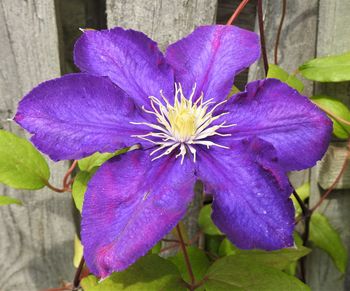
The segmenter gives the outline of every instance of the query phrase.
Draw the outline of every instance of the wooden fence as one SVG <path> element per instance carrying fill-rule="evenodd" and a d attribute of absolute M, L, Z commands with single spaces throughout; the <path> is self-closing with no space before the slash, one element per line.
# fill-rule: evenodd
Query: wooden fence
<path fill-rule="evenodd" d="M 0 0 L 0 115 L 1 127 L 20 135 L 25 133 L 6 119 L 13 117 L 19 99 L 34 86 L 43 81 L 75 70 L 71 56 L 74 39 L 80 35 L 78 27 L 101 28 L 119 26 L 141 30 L 160 43 L 161 48 L 191 32 L 198 25 L 225 22 L 240 1 L 234 0 L 105 0 Z M 0 291 L 35 290 L 58 286 L 64 280 L 71 281 L 74 273 L 74 268 L 72 264 L 76 214 L 69 193 L 57 194 L 46 189 L 35 192 L 16 191 L 0 185 L 0 195 L 7 195 L 20 198 L 24 203 L 24 207 L 10 206 L 0 207 Z M 350 12 L 350 0 L 287 0 L 287 14 L 283 28 L 279 53 L 280 65 L 291 73 L 299 64 L 314 57 L 350 51 L 350 26 L 347 19 Z M 315 290 L 350 290 L 350 271 L 344 277 L 336 270 L 328 256 L 317 249 L 307 259 L 306 282 Z M 325 160 L 313 170 L 291 174 L 294 187 L 310 179 L 312 187 L 311 204 L 315 202 L 324 190 L 335 177 L 339 171 L 344 157 L 344 144 L 334 142 Z M 330 218 L 331 223 L 339 229 L 343 240 L 350 248 L 350 170 L 345 175 L 337 190 L 331 194 L 320 210 Z M 273 60 L 273 48 L 282 9 L 282 0 L 265 0 L 264 5 L 266 37 L 269 60 Z M 350 83 L 315 85 L 306 81 L 305 94 L 310 95 L 321 92 L 339 98 L 350 106 Z M 256 14 L 255 1 L 251 0 L 235 24 L 254 30 Z M 257 63 L 248 71 L 239 76 L 237 84 L 241 89 L 243 83 L 263 76 L 261 63 Z M 49 162 L 52 169 L 52 184 L 58 184 L 68 165 L 65 161 L 56 164 Z M 194 228 L 193 218 L 189 217 L 188 222 Z"/>

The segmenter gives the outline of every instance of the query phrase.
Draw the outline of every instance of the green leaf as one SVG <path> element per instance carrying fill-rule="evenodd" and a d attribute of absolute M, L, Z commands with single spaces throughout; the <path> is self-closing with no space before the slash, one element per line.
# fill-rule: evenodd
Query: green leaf
<path fill-rule="evenodd" d="M 346 269 L 347 261 L 348 256 L 347 251 L 342 241 L 338 232 L 331 225 L 326 217 L 319 213 L 314 213 L 311 218 L 310 227 L 310 241 L 316 246 L 328 253 L 331 257 L 334 263 L 340 272 L 344 273 Z"/>
<path fill-rule="evenodd" d="M 209 259 L 203 251 L 195 247 L 187 247 L 187 250 L 192 269 L 195 278 L 197 282 L 202 280 L 206 272 L 210 265 Z M 175 256 L 167 258 L 171 261 L 177 266 L 184 280 L 190 283 L 190 279 L 184 258 L 183 254 L 180 250 Z"/>
<path fill-rule="evenodd" d="M 221 243 L 219 247 L 219 251 L 218 252 L 219 256 L 226 256 L 230 255 L 235 254 L 240 250 L 232 244 L 226 237 Z"/>
<path fill-rule="evenodd" d="M 11 133 L 4 130 L 0 130 L 0 182 L 17 189 L 26 189 L 33 190 L 43 188 L 46 184 L 50 176 L 49 168 L 44 158 L 34 147 L 30 142 Z"/>
<path fill-rule="evenodd" d="M 198 222 L 200 228 L 205 234 L 214 235 L 223 235 L 213 222 L 211 218 L 212 208 L 211 209 L 211 204 L 208 204 L 201 208 L 199 215 Z"/>
<path fill-rule="evenodd" d="M 259 264 L 252 259 L 246 258 L 240 258 L 234 255 L 218 259 L 209 269 L 206 276 L 207 279 L 204 284 L 207 291 L 234 290 L 242 290 L 256 291 L 267 290 L 271 291 L 290 290 L 296 291 L 301 290 L 310 290 L 309 287 L 304 284 L 296 278 L 285 273 L 277 269 L 264 265 Z"/>
<path fill-rule="evenodd" d="M 22 205 L 22 202 L 19 200 L 18 199 L 6 196 L 0 196 L 0 206 L 5 205 L 13 204 Z"/>
<path fill-rule="evenodd" d="M 118 155 L 122 154 L 126 152 L 130 149 L 130 147 L 126 147 L 126 148 L 121 149 L 113 153 L 101 153 L 97 152 L 92 155 L 82 159 L 78 161 L 78 165 L 81 171 L 86 171 L 88 172 L 95 168 L 100 166 L 105 162 L 111 158 Z"/>
<path fill-rule="evenodd" d="M 91 278 L 82 283 L 88 285 L 88 288 L 84 288 L 85 291 L 117 291 L 121 290 L 134 291 L 144 290 L 151 291 L 167 290 L 171 291 L 174 290 L 178 291 L 186 290 L 185 284 L 181 278 L 180 274 L 175 265 L 169 261 L 160 257 L 157 255 L 148 255 L 141 258 L 134 264 L 124 271 L 114 273 L 109 277 L 96 285 L 94 285 L 95 281 Z"/>
<path fill-rule="evenodd" d="M 75 177 L 72 187 L 72 196 L 75 203 L 77 209 L 81 212 L 84 199 L 84 197 L 87 187 L 87 185 L 94 173 L 94 171 L 92 172 L 80 171 Z"/>
<path fill-rule="evenodd" d="M 321 82 L 341 82 L 350 80 L 350 52 L 339 55 L 329 56 L 317 58 L 309 61 L 300 66 L 299 69 L 300 73 L 306 78 L 310 80 Z"/>
<path fill-rule="evenodd" d="M 162 244 L 160 240 L 150 251 L 151 254 L 159 254 L 161 250 Z"/>
<path fill-rule="evenodd" d="M 322 109 L 327 111 L 340 118 L 350 122 L 350 112 L 347 106 L 340 101 L 331 97 L 323 95 L 311 96 L 311 100 Z M 329 115 L 329 116 L 333 122 L 333 134 L 337 137 L 343 139 L 348 139 L 350 131 L 350 126 L 342 123 Z"/>
<path fill-rule="evenodd" d="M 229 98 L 234 95 L 240 92 L 240 91 L 237 87 L 233 85 L 227 97 L 228 98 Z"/>
<path fill-rule="evenodd" d="M 94 287 L 98 285 L 98 278 L 92 275 L 89 275 L 81 280 L 80 284 L 84 291 L 88 291 L 93 289 Z"/>
<path fill-rule="evenodd" d="M 310 196 L 310 183 L 307 182 L 302 185 L 295 190 L 303 202 Z M 301 214 L 302 212 L 302 210 L 298 202 L 293 194 L 291 196 L 294 206 L 295 210 L 295 216 L 297 216 Z"/>
<path fill-rule="evenodd" d="M 219 249 L 224 237 L 223 235 L 205 235 L 205 246 L 207 251 L 215 255 L 219 255 Z"/>
<path fill-rule="evenodd" d="M 288 267 L 292 263 L 298 261 L 301 257 L 305 256 L 310 253 L 311 250 L 305 247 L 300 247 L 298 248 L 287 248 L 279 250 L 272 251 L 254 250 L 240 250 L 235 256 L 243 260 L 253 261 L 257 263 L 276 268 L 277 269 L 282 270 Z"/>
<path fill-rule="evenodd" d="M 274 78 L 286 83 L 291 87 L 295 89 L 301 93 L 303 91 L 304 87 L 303 83 L 296 77 L 294 75 L 290 75 L 284 70 L 280 67 L 276 65 L 272 64 L 269 64 L 268 75 L 267 73 L 267 78 Z"/>

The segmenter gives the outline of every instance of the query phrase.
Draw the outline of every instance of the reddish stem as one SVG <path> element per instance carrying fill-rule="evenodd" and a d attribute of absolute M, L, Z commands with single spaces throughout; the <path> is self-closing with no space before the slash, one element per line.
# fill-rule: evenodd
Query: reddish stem
<path fill-rule="evenodd" d="M 260 39 L 261 49 L 263 61 L 264 66 L 265 76 L 267 76 L 268 70 L 268 61 L 266 49 L 265 40 L 264 26 L 263 15 L 262 0 L 258 0 L 258 8 L 257 6 L 258 14 L 258 21 L 259 25 Z"/>
<path fill-rule="evenodd" d="M 70 191 L 70 189 L 64 188 L 58 188 L 52 185 L 47 181 L 46 180 L 45 184 L 47 187 L 55 192 L 59 193 L 68 192 Z"/>
<path fill-rule="evenodd" d="M 286 12 L 287 1 L 285 0 L 283 0 L 282 3 L 282 14 L 276 38 L 275 46 L 274 51 L 274 61 L 275 65 L 278 65 L 278 52 L 280 37 L 284 21 Z"/>
<path fill-rule="evenodd" d="M 74 170 L 78 162 L 77 160 L 74 160 L 71 166 L 67 171 L 63 179 L 63 188 L 67 188 L 69 185 L 68 178 L 69 180 L 70 176 Z"/>
<path fill-rule="evenodd" d="M 194 290 L 192 286 L 196 285 L 195 284 L 195 278 L 192 269 L 188 254 L 186 248 L 185 242 L 184 242 L 180 227 L 177 224 L 176 228 L 179 238 L 180 241 L 180 245 L 182 249 L 186 265 L 190 278 L 191 282 L 191 286 L 190 290 Z"/>
<path fill-rule="evenodd" d="M 70 187 L 74 180 L 75 179 L 71 179 L 68 181 L 78 162 L 77 160 L 74 160 L 71 166 L 67 171 L 63 179 L 63 186 L 62 188 L 58 188 L 52 185 L 51 185 L 49 181 L 45 181 L 45 185 L 50 189 L 58 193 L 68 192 L 72 192 L 71 191 Z"/>
<path fill-rule="evenodd" d="M 74 278 L 73 282 L 73 286 L 72 291 L 77 290 L 80 284 L 81 273 L 82 273 L 85 262 L 84 257 L 82 257 L 76 272 Z"/>
<path fill-rule="evenodd" d="M 226 25 L 232 25 L 233 22 L 238 16 L 244 8 L 249 1 L 250 0 L 243 0 L 239 5 L 230 18 L 227 22 Z"/>

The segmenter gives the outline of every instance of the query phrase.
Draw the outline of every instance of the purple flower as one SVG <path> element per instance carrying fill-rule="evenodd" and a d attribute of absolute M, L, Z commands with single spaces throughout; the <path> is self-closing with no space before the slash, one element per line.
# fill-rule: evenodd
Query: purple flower
<path fill-rule="evenodd" d="M 293 246 L 294 209 L 290 199 L 291 188 L 285 172 L 313 166 L 325 153 L 331 136 L 332 124 L 323 112 L 295 90 L 275 79 L 260 80 L 248 84 L 245 92 L 227 98 L 235 75 L 259 58 L 259 43 L 257 34 L 232 26 L 201 26 L 187 37 L 169 46 L 164 57 L 156 43 L 140 32 L 118 28 L 100 31 L 86 31 L 76 43 L 74 52 L 75 62 L 82 72 L 68 75 L 42 83 L 22 99 L 14 120 L 33 135 L 32 140 L 35 145 L 54 160 L 79 159 L 97 152 L 112 152 L 122 147 L 140 143 L 142 148 L 113 158 L 100 167 L 88 185 L 82 212 L 82 240 L 87 266 L 95 274 L 104 278 L 114 271 L 123 270 L 144 254 L 179 222 L 192 198 L 194 183 L 198 178 L 203 181 L 207 191 L 214 195 L 212 219 L 236 246 L 245 249 L 257 248 L 271 250 Z"/>

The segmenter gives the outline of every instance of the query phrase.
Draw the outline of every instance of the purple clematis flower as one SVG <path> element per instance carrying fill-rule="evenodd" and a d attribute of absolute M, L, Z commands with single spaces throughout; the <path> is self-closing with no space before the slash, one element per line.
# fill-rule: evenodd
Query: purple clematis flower
<path fill-rule="evenodd" d="M 295 90 L 275 79 L 260 80 L 248 84 L 245 92 L 227 98 L 235 75 L 258 59 L 260 54 L 258 36 L 254 33 L 232 26 L 201 26 L 188 36 L 169 46 L 164 56 L 159 50 L 156 43 L 140 32 L 118 28 L 99 31 L 86 31 L 75 44 L 75 63 L 83 72 L 48 81 L 35 88 L 20 102 L 15 121 L 32 134 L 32 143 L 54 160 L 79 159 L 97 152 L 113 152 L 121 147 L 140 143 L 141 148 L 116 157 L 103 164 L 88 184 L 82 212 L 82 240 L 86 262 L 90 270 L 97 276 L 106 277 L 112 272 L 123 270 L 144 254 L 179 222 L 192 198 L 195 181 L 199 178 L 214 196 L 212 219 L 234 244 L 243 249 L 257 248 L 271 250 L 293 246 L 294 209 L 289 197 L 292 190 L 285 172 L 311 167 L 322 157 L 327 148 L 332 130 L 332 123 L 323 112 Z"/>

